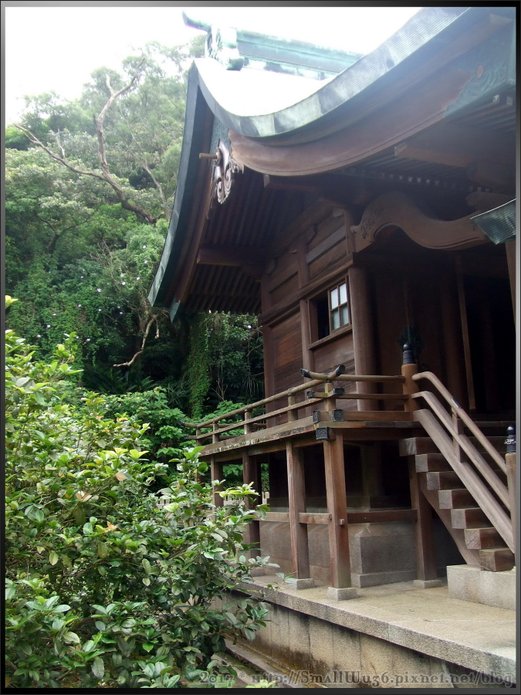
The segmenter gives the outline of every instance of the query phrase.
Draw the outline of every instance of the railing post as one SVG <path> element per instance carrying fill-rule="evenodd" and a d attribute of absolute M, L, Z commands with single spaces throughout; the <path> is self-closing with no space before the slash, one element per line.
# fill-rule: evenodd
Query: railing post
<path fill-rule="evenodd" d="M 295 410 L 289 410 L 288 413 L 288 421 L 296 421 L 298 418 L 297 411 Z M 288 406 L 291 406 L 295 404 L 296 400 L 295 395 L 293 394 L 289 394 L 288 397 Z"/>
<path fill-rule="evenodd" d="M 459 417 L 456 410 L 453 406 L 451 409 L 451 416 L 453 428 L 453 437 L 452 435 L 453 443 L 454 454 L 458 462 L 459 461 L 462 461 L 462 454 L 460 445 L 458 439 L 455 435 L 459 435 L 464 434 L 464 427 L 463 423 Z"/>
<path fill-rule="evenodd" d="M 251 411 L 247 408 L 244 413 L 244 417 L 243 428 L 244 434 L 247 434 L 251 432 L 251 425 L 249 425 L 248 420 L 252 419 L 251 418 Z"/>
<path fill-rule="evenodd" d="M 417 405 L 411 397 L 411 395 L 418 390 L 412 376 L 418 372 L 417 366 L 411 346 L 407 343 L 403 345 L 403 353 L 401 373 L 405 380 L 403 384 L 403 393 L 409 397 L 404 403 L 404 410 L 407 412 L 411 412 L 417 409 Z"/>
<path fill-rule="evenodd" d="M 507 437 L 505 441 L 506 449 L 505 459 L 507 472 L 507 478 L 510 507 L 510 511 L 514 544 L 514 550 L 516 546 L 517 505 L 516 490 L 517 490 L 516 475 L 516 440 L 515 429 L 512 425 L 507 428 Z"/>
<path fill-rule="evenodd" d="M 217 432 L 217 423 L 214 421 L 212 424 L 212 443 L 218 443 L 219 441 L 219 436 Z"/>
<path fill-rule="evenodd" d="M 335 391 L 332 382 L 326 382 L 324 385 L 324 390 L 327 395 L 325 403 L 325 409 L 331 419 L 333 411 L 336 409 L 336 399 L 334 395 Z"/>

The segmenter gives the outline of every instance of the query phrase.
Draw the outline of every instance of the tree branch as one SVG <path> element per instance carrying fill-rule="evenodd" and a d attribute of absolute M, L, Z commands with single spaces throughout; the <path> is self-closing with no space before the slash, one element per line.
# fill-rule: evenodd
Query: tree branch
<path fill-rule="evenodd" d="M 82 169 L 73 164 L 63 157 L 54 152 L 37 138 L 30 130 L 19 124 L 15 126 L 24 133 L 28 137 L 30 141 L 44 151 L 54 160 L 61 164 L 74 173 L 84 176 L 89 176 L 101 181 L 106 182 L 106 180 L 104 176 L 93 171 Z"/>
<path fill-rule="evenodd" d="M 166 219 L 169 219 L 170 212 L 164 192 L 161 183 L 157 180 L 148 164 L 145 158 L 143 165 L 143 167 L 148 174 L 152 180 L 159 194 L 165 214 Z"/>
<path fill-rule="evenodd" d="M 137 351 L 129 361 L 117 364 L 113 364 L 113 367 L 130 367 L 143 352 L 147 338 L 151 328 L 155 322 L 157 326 L 157 316 L 151 316 L 148 320 L 145 328 L 141 344 L 141 348 Z"/>
<path fill-rule="evenodd" d="M 106 83 L 110 95 L 100 112 L 95 120 L 96 131 L 98 146 L 98 156 L 101 168 L 101 174 L 97 172 L 80 168 L 69 161 L 65 156 L 63 148 L 56 135 L 54 136 L 62 154 L 57 154 L 41 141 L 28 129 L 21 125 L 16 125 L 29 139 L 33 143 L 47 153 L 50 157 L 78 175 L 91 177 L 109 184 L 115 193 L 118 200 L 124 209 L 131 211 L 143 221 L 149 224 L 153 224 L 158 220 L 140 205 L 129 199 L 122 186 L 112 174 L 107 159 L 104 129 L 105 117 L 117 99 L 133 89 L 139 78 L 139 71 L 143 64 L 141 63 L 133 77 L 125 86 L 118 90 L 114 90 L 107 74 Z"/>

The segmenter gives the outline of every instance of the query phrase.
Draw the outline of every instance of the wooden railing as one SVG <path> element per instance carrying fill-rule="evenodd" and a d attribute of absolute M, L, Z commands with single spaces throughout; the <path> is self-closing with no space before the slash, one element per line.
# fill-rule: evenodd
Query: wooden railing
<path fill-rule="evenodd" d="M 429 389 L 411 393 L 411 397 L 418 404 L 421 400 L 428 408 L 418 406 L 413 415 L 414 419 L 420 423 L 466 487 L 479 506 L 501 536 L 510 550 L 515 551 L 514 525 L 515 511 L 512 502 L 515 496 L 512 477 L 508 474 L 506 461 L 494 447 L 468 414 L 464 411 L 437 377 L 431 371 L 412 374 L 413 382 L 426 381 L 438 394 Z"/>
<path fill-rule="evenodd" d="M 297 422 L 305 410 L 313 410 L 312 419 L 316 424 L 325 420 L 341 421 L 345 418 L 356 418 L 360 411 L 341 410 L 337 406 L 339 401 L 346 400 L 399 403 L 399 410 L 364 411 L 364 415 L 374 419 L 388 420 L 401 417 L 409 411 L 406 405 L 409 400 L 409 394 L 377 392 L 382 384 L 392 383 L 403 386 L 404 376 L 343 374 L 343 368 L 340 366 L 328 374 L 323 374 L 301 370 L 303 376 L 311 380 L 256 402 L 220 415 L 209 420 L 195 424 L 197 443 L 203 445 L 249 434 L 259 430 L 263 430 Z M 333 386 L 333 382 L 345 382 L 356 383 L 371 384 L 370 392 L 351 391 L 347 392 L 340 386 Z M 284 406 L 269 410 L 269 405 L 282 400 L 286 401 Z M 320 386 L 323 390 L 315 391 Z"/>

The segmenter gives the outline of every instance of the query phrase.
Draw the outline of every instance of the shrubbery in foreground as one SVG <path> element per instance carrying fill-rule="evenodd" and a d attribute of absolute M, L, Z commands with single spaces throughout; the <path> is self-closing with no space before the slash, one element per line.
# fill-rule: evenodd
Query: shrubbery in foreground
<path fill-rule="evenodd" d="M 266 617 L 265 605 L 246 598 L 235 607 L 214 609 L 211 602 L 248 575 L 253 563 L 244 556 L 243 529 L 253 515 L 245 503 L 252 490 L 246 485 L 226 491 L 228 505 L 214 507 L 211 486 L 200 479 L 205 473 L 196 448 L 185 450 L 173 476 L 165 465 L 148 460 L 140 444 L 146 428 L 129 417 L 107 418 L 103 397 L 80 391 L 74 382 L 73 338 L 57 346 L 54 358 L 47 362 L 35 361 L 30 345 L 11 331 L 6 332 L 6 430 L 7 452 L 6 487 L 6 671 L 9 687 L 181 687 L 207 683 L 218 686 L 231 677 L 215 654 L 223 650 L 225 638 L 243 636 L 251 639 Z M 169 484 L 155 494 L 150 488 L 159 476 Z"/>

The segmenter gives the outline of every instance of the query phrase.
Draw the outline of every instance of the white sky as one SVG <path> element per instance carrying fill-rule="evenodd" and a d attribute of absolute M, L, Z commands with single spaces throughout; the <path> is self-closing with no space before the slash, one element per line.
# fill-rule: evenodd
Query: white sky
<path fill-rule="evenodd" d="M 24 106 L 23 97 L 53 91 L 66 100 L 77 98 L 92 71 L 100 67 L 119 69 L 122 59 L 150 40 L 169 45 L 181 44 L 202 33 L 183 24 L 182 11 L 209 23 L 217 23 L 339 48 L 358 53 L 368 53 L 401 27 L 419 9 L 403 7 L 372 7 L 367 4 L 362 7 L 298 7 L 271 7 L 264 5 L 245 7 L 242 3 L 233 7 L 195 3 L 188 7 L 174 2 L 153 6 L 151 2 L 141 6 L 125 6 L 124 2 L 115 7 L 102 3 L 62 3 L 58 6 L 29 6 L 25 3 L 5 2 L 4 45 L 5 122 L 10 123 L 16 120 Z"/>

